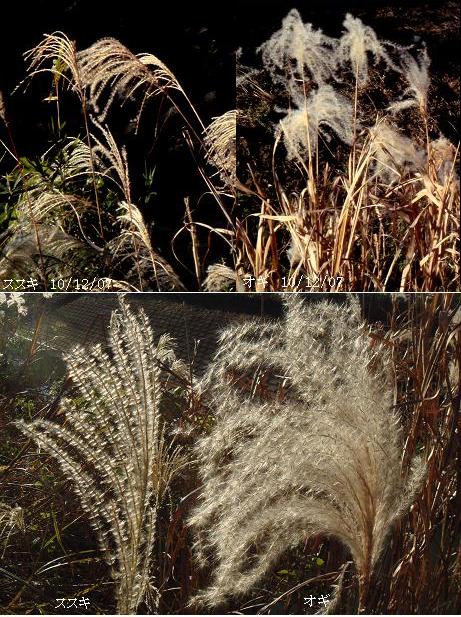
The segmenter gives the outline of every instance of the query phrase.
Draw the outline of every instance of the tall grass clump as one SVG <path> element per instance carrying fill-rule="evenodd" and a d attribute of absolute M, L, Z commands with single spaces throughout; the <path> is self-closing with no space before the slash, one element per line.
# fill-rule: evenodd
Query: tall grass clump
<path fill-rule="evenodd" d="M 390 327 L 382 342 L 391 348 L 395 388 L 395 400 L 405 425 L 404 464 L 424 448 L 428 452 L 425 488 L 410 514 L 395 530 L 392 543 L 383 565 L 389 574 L 379 580 L 373 592 L 373 605 L 375 613 L 404 611 L 409 614 L 428 612 L 452 613 L 457 611 L 461 590 L 461 533 L 459 519 L 461 500 L 461 450 L 460 446 L 461 410 L 461 306 L 458 294 L 418 294 L 407 298 L 406 306 L 395 298 Z"/>
<path fill-rule="evenodd" d="M 184 615 L 201 599 L 200 610 L 266 614 L 311 614 L 323 607 L 331 614 L 458 614 L 460 593 L 461 431 L 461 299 L 458 294 L 360 294 L 351 303 L 342 295 L 326 299 L 288 294 L 285 315 L 278 312 L 280 298 L 260 299 L 261 317 L 252 319 L 224 315 L 234 326 L 212 342 L 208 331 L 219 325 L 208 311 L 184 311 L 185 327 L 177 345 L 189 364 L 176 363 L 165 338 L 151 340 L 150 323 L 124 305 L 111 320 L 111 347 L 93 347 L 89 340 L 101 339 L 110 322 L 111 299 L 85 303 L 84 316 L 79 299 L 57 296 L 48 301 L 39 294 L 0 294 L 0 607 L 4 613 L 54 612 L 58 597 L 88 599 L 93 613 L 135 612 L 147 571 L 146 595 L 136 611 Z M 176 331 L 177 299 L 156 301 L 150 293 L 138 298 L 154 328 Z M 87 341 L 73 355 L 69 340 Z M 67 372 L 59 350 L 70 348 Z M 226 277 L 231 274 L 215 269 L 209 277 Z"/>
<path fill-rule="evenodd" d="M 161 415 L 160 406 L 170 369 L 182 371 L 182 364 L 175 358 L 170 338 L 165 334 L 156 344 L 152 330 L 144 313 L 134 315 L 122 299 L 119 310 L 113 314 L 110 326 L 110 348 L 108 352 L 99 345 L 90 350 L 80 347 L 73 348 L 66 357 L 68 376 L 79 395 L 63 399 L 60 409 L 66 421 L 62 424 L 39 418 L 30 424 L 22 421 L 17 424 L 21 431 L 57 461 L 65 477 L 70 480 L 83 510 L 97 538 L 104 558 L 113 568 L 117 591 L 117 611 L 122 614 L 133 614 L 142 602 L 146 601 L 152 610 L 157 610 L 161 595 L 154 576 L 156 565 L 153 561 L 158 512 L 167 496 L 172 479 L 184 462 L 179 448 L 166 435 L 166 427 Z"/>
<path fill-rule="evenodd" d="M 8 207 L 9 223 L 0 239 L 0 275 L 4 278 L 35 277 L 45 289 L 51 278 L 87 277 L 103 279 L 97 290 L 111 289 L 181 291 L 192 285 L 200 289 L 204 282 L 206 268 L 216 259 L 216 251 L 228 258 L 231 254 L 233 227 L 230 211 L 234 198 L 233 180 L 235 165 L 235 115 L 231 112 L 209 122 L 203 120 L 174 73 L 154 54 L 134 54 L 115 38 L 103 38 L 82 51 L 63 32 L 46 35 L 38 45 L 25 54 L 29 73 L 20 86 L 48 76 L 51 81 L 51 95 L 45 99 L 52 110 L 52 144 L 37 160 L 22 157 L 15 148 L 12 126 L 7 123 L 6 108 L 2 98 L 1 115 L 8 130 L 8 141 L 2 143 L 13 168 L 5 178 L 10 194 Z M 184 215 L 166 215 L 175 209 L 170 203 L 155 204 L 157 161 L 152 153 L 157 147 L 162 151 L 167 130 L 179 141 L 189 157 L 194 181 L 188 180 L 186 170 L 178 167 L 174 175 L 180 187 L 184 176 Z M 169 228 L 169 238 L 155 241 L 152 229 L 159 217 Z M 196 209 L 203 210 L 204 218 L 196 220 Z M 140 156 L 145 166 L 144 174 L 138 169 Z M 66 126 L 66 112 L 71 118 L 70 130 Z M 80 107 L 81 119 L 74 111 Z M 152 142 L 146 146 L 148 133 Z"/>
<path fill-rule="evenodd" d="M 460 148 L 441 133 L 434 118 L 437 101 L 432 99 L 430 58 L 426 47 L 405 46 L 382 40 L 373 29 L 347 13 L 340 38 L 329 37 L 309 23 L 305 24 L 298 10 L 292 9 L 282 23 L 282 27 L 258 48 L 260 59 L 258 68 L 241 67 L 237 85 L 241 160 L 239 184 L 243 209 L 237 225 L 238 276 L 260 280 L 261 290 L 291 289 L 295 290 L 426 291 L 459 289 L 459 180 L 457 169 Z"/>
<path fill-rule="evenodd" d="M 346 547 L 354 562 L 358 580 L 360 613 L 369 610 L 373 575 L 377 571 L 380 557 L 397 522 L 408 513 L 418 494 L 427 467 L 421 456 L 416 455 L 402 467 L 405 449 L 400 415 L 393 405 L 393 391 L 390 356 L 385 346 L 373 344 L 355 299 L 345 306 L 326 303 L 305 303 L 296 296 L 286 301 L 286 314 L 283 323 L 260 324 L 251 322 L 228 329 L 221 337 L 219 350 L 201 384 L 203 392 L 213 411 L 215 420 L 210 432 L 197 443 L 196 450 L 202 487 L 190 523 L 197 536 L 196 549 L 199 562 L 211 570 L 210 584 L 196 598 L 213 607 L 233 597 L 247 595 L 286 551 L 318 535 L 336 538 Z M 272 384 L 271 396 L 259 397 L 257 385 L 266 376 Z M 245 376 L 253 382 L 249 389 L 241 386 Z"/>

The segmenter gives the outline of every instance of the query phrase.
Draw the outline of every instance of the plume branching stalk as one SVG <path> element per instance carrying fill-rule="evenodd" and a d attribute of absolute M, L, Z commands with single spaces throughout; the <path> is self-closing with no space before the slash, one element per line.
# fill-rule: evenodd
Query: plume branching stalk
<path fill-rule="evenodd" d="M 393 524 L 412 506 L 425 472 L 425 463 L 419 458 L 414 459 L 407 477 L 402 471 L 403 439 L 399 416 L 393 407 L 393 393 L 390 377 L 391 361 L 385 348 L 372 345 L 357 300 L 351 298 L 347 306 L 323 302 L 305 303 L 296 296 L 286 299 L 286 314 L 283 323 L 249 323 L 226 330 L 221 337 L 219 350 L 200 386 L 215 412 L 215 423 L 210 433 L 199 441 L 196 448 L 202 485 L 199 501 L 189 521 L 197 535 L 196 549 L 199 562 L 212 568 L 212 582 L 197 598 L 209 605 L 218 605 L 233 596 L 246 594 L 275 564 L 284 551 L 320 534 L 337 538 L 348 548 L 355 563 L 359 586 L 359 611 L 366 612 L 371 579 Z M 267 376 L 273 385 L 271 397 L 258 396 L 255 388 L 245 389 L 241 379 L 249 375 Z"/>
<path fill-rule="evenodd" d="M 90 350 L 77 346 L 66 357 L 69 376 L 84 401 L 80 404 L 72 397 L 62 402 L 62 410 L 67 420 L 64 426 L 45 420 L 37 420 L 30 425 L 19 421 L 18 428 L 56 459 L 66 477 L 70 480 L 96 535 L 105 558 L 113 566 L 117 589 L 118 613 L 133 614 L 147 595 L 160 595 L 152 577 L 152 554 L 156 538 L 156 524 L 157 514 L 175 474 L 184 463 L 180 450 L 166 435 L 166 429 L 160 413 L 160 405 L 165 385 L 164 367 L 173 371 L 185 371 L 173 352 L 171 339 L 165 334 L 156 344 L 147 316 L 142 312 L 135 316 L 122 298 L 119 310 L 113 313 L 110 326 L 110 350 L 106 351 L 99 345 Z"/>
<path fill-rule="evenodd" d="M 176 103 L 171 95 L 173 91 L 179 92 L 186 102 L 189 109 L 199 125 L 201 131 L 206 129 L 197 111 L 172 71 L 156 56 L 152 54 L 134 54 L 115 38 L 103 38 L 78 54 L 78 61 L 84 85 L 89 88 L 90 97 L 96 112 L 104 121 L 117 95 L 123 100 L 129 100 L 139 89 L 143 94 L 137 120 L 138 124 L 144 105 L 149 99 L 160 94 L 165 94 L 171 103 L 198 138 L 198 134 L 186 117 L 181 106 Z M 106 100 L 104 106 L 100 108 L 100 99 L 106 92 Z"/>
<path fill-rule="evenodd" d="M 236 126 L 237 114 L 236 110 L 231 110 L 215 118 L 211 124 L 206 128 L 204 142 L 207 150 L 206 159 L 216 167 L 225 185 L 232 190 L 236 181 Z"/>
<path fill-rule="evenodd" d="M 149 233 L 140 210 L 133 204 L 121 201 L 118 220 L 122 227 L 122 231 L 119 237 L 113 242 L 115 255 L 121 255 L 123 260 L 131 259 L 134 252 L 135 258 L 135 264 L 141 288 L 144 280 L 150 280 L 154 278 L 159 292 L 166 289 L 179 291 L 185 289 L 173 269 L 163 257 L 156 252 L 152 246 Z"/>

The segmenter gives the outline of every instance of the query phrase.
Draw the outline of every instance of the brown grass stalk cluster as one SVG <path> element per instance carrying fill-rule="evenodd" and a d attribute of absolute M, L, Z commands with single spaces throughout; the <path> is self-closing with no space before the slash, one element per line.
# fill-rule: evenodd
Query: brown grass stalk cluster
<path fill-rule="evenodd" d="M 461 591 L 461 320 L 461 306 L 457 294 L 413 297 L 406 311 L 401 314 L 396 303 L 390 330 L 385 339 L 392 347 L 395 387 L 394 399 L 404 418 L 406 436 L 404 452 L 404 465 L 417 452 L 424 450 L 427 454 L 427 477 L 424 488 L 409 517 L 398 526 L 383 564 L 389 575 L 376 581 L 373 591 L 372 605 L 377 612 L 395 613 L 403 610 L 410 614 L 426 612 L 449 613 L 458 610 Z"/>
<path fill-rule="evenodd" d="M 240 180 L 240 202 L 245 209 L 237 224 L 236 246 L 240 279 L 255 277 L 258 290 L 313 290 L 315 280 L 322 291 L 418 291 L 457 290 L 459 286 L 459 147 L 440 133 L 432 117 L 430 61 L 426 48 L 418 51 L 381 40 L 371 28 L 347 14 L 342 37 L 333 40 L 304 22 L 295 9 L 284 19 L 281 29 L 260 47 L 262 66 L 258 70 L 241 65 L 238 85 Z M 263 149 L 256 143 L 265 134 L 269 145 Z"/>

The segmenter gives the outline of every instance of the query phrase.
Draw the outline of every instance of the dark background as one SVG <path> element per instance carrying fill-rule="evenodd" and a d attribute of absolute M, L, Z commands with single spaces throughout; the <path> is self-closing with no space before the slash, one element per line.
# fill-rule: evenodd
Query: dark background
<path fill-rule="evenodd" d="M 234 107 L 234 50 L 238 47 L 256 47 L 280 27 L 281 20 L 292 7 L 298 8 L 306 21 L 310 21 L 330 35 L 339 36 L 345 13 L 350 12 L 375 28 L 380 37 L 411 44 L 415 37 L 426 41 L 432 61 L 432 73 L 438 83 L 440 96 L 447 98 L 456 108 L 456 114 L 446 120 L 457 127 L 459 92 L 459 3 L 455 0 L 424 1 L 420 0 L 249 0 L 236 0 L 226 3 L 211 0 L 179 1 L 130 0 L 126 4 L 105 0 L 6 0 L 0 8 L 0 87 L 7 99 L 10 118 L 16 125 L 16 138 L 26 149 L 34 143 L 34 125 L 37 112 L 31 109 L 26 97 L 16 95 L 8 101 L 8 94 L 24 76 L 25 68 L 21 54 L 39 42 L 43 33 L 61 30 L 77 41 L 80 50 L 103 36 L 114 36 L 136 53 L 149 52 L 156 54 L 173 70 L 203 114 L 211 118 Z"/>
<path fill-rule="evenodd" d="M 341 33 L 343 20 L 346 12 L 361 18 L 369 25 L 378 29 L 378 33 L 381 38 L 392 37 L 396 38 L 405 37 L 410 32 L 416 31 L 420 35 L 425 34 L 430 42 L 436 43 L 436 36 L 446 43 L 448 38 L 459 39 L 459 3 L 455 0 L 285 0 L 234 0 L 232 3 L 239 17 L 240 27 L 237 32 L 237 44 L 244 46 L 258 39 L 257 45 L 270 36 L 274 29 L 278 29 L 282 20 L 291 8 L 297 8 L 305 20 L 311 22 L 317 27 L 321 27 L 325 33 L 331 36 L 337 36 Z"/>

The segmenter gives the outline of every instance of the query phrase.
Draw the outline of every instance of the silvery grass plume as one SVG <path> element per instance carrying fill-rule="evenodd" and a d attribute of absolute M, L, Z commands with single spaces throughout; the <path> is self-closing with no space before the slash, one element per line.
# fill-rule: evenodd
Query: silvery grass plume
<path fill-rule="evenodd" d="M 77 52 L 75 42 L 71 40 L 62 32 L 57 31 L 51 34 L 45 34 L 41 42 L 24 54 L 24 58 L 28 63 L 28 77 L 18 85 L 17 89 L 27 82 L 33 77 L 41 73 L 51 73 L 56 87 L 60 81 L 66 87 L 76 92 L 82 104 L 85 99 L 84 90 L 77 58 Z"/>
<path fill-rule="evenodd" d="M 192 127 L 181 106 L 176 103 L 171 96 L 174 92 L 179 93 L 201 130 L 205 130 L 205 126 L 185 91 L 172 71 L 156 55 L 148 53 L 134 54 L 120 42 L 112 37 L 101 39 L 77 55 L 79 68 L 83 85 L 89 90 L 89 99 L 100 121 L 105 121 L 114 101 L 118 97 L 122 102 L 130 99 L 140 92 L 142 96 L 135 122 L 137 132 L 140 119 L 146 103 L 151 99 L 161 94 L 165 94 L 172 105 L 184 119 L 190 128 Z"/>
<path fill-rule="evenodd" d="M 237 110 L 231 110 L 215 118 L 205 130 L 204 142 L 207 152 L 206 156 L 207 160 L 215 166 L 225 186 L 233 190 L 236 180 L 236 134 L 237 114 Z"/>
<path fill-rule="evenodd" d="M 66 357 L 69 375 L 85 404 L 68 397 L 61 405 L 66 418 L 64 426 L 45 420 L 37 420 L 30 424 L 18 422 L 19 429 L 56 459 L 66 477 L 70 480 L 96 535 L 107 562 L 114 566 L 114 575 L 117 585 L 118 613 L 134 613 L 146 596 L 159 595 L 152 578 L 152 552 L 156 538 L 156 516 L 174 475 L 183 464 L 180 449 L 166 439 L 165 426 L 159 413 L 166 372 L 162 368 L 184 372 L 184 366 L 175 358 L 171 340 L 166 334 L 156 343 L 148 319 L 142 311 L 135 316 L 122 298 L 119 310 L 113 313 L 110 325 L 110 351 L 105 351 L 100 344 L 89 350 L 77 345 Z"/>
<path fill-rule="evenodd" d="M 21 227 L 0 250 L 0 278 L 6 279 L 18 276 L 38 276 L 42 274 L 38 265 L 41 249 L 37 240 L 37 233 L 42 246 L 46 246 L 46 257 L 48 261 L 55 263 L 55 273 L 64 275 L 67 271 L 64 261 L 71 253 L 79 249 L 84 249 L 85 245 L 62 230 L 56 225 L 38 224 L 34 230 L 33 225 L 24 222 Z"/>
<path fill-rule="evenodd" d="M 287 159 L 303 158 L 307 155 L 311 155 L 317 151 L 319 135 L 328 141 L 331 137 L 327 129 L 332 131 L 345 143 L 352 144 L 353 138 L 353 110 L 351 102 L 329 85 L 323 85 L 312 91 L 306 100 L 302 95 L 295 98 L 297 107 L 293 110 L 286 110 L 286 116 L 280 121 L 279 130 L 287 151 Z"/>
<path fill-rule="evenodd" d="M 430 85 L 430 77 L 429 73 L 430 59 L 425 47 L 416 60 L 408 51 L 401 54 L 401 58 L 402 71 L 408 85 L 404 92 L 404 96 L 408 95 L 408 98 L 392 103 L 388 108 L 389 111 L 396 113 L 414 106 L 417 106 L 423 118 L 427 117 L 427 107 L 428 93 Z"/>
<path fill-rule="evenodd" d="M 0 90 L 0 118 L 6 125 L 7 120 L 6 119 L 6 107 L 3 95 L 3 94 Z"/>
<path fill-rule="evenodd" d="M 25 532 L 25 525 L 24 516 L 22 508 L 18 506 L 13 507 L 0 501 L 0 543 L 3 544 L 3 550 L 1 554 L 1 558 L 4 558 L 10 537 L 17 531 Z"/>
<path fill-rule="evenodd" d="M 358 18 L 354 18 L 351 14 L 347 14 L 343 23 L 345 29 L 338 43 L 337 50 L 337 60 L 339 65 L 350 64 L 359 86 L 364 86 L 368 80 L 369 53 L 374 57 L 375 64 L 382 61 L 390 68 L 399 72 L 399 68 L 392 60 L 388 50 L 390 48 L 394 48 L 401 51 L 405 48 L 396 45 L 390 42 L 379 40 L 375 32 L 371 27 L 364 25 L 362 21 Z"/>
<path fill-rule="evenodd" d="M 34 195 L 23 195 L 17 206 L 18 216 L 17 228 L 30 227 L 30 221 L 27 216 L 32 216 L 36 223 L 51 222 L 62 226 L 68 216 L 75 216 L 81 232 L 82 228 L 80 221 L 82 215 L 87 212 L 95 209 L 93 204 L 87 199 L 71 193 L 67 194 L 58 189 L 46 189 L 39 192 L 34 190 Z"/>
<path fill-rule="evenodd" d="M 237 274 L 234 269 L 230 268 L 224 264 L 220 263 L 214 263 L 207 267 L 207 275 L 203 283 L 203 287 L 204 291 L 210 292 L 229 291 L 229 287 L 235 287 L 237 280 Z"/>
<path fill-rule="evenodd" d="M 305 157 L 307 152 L 314 153 L 320 136 L 328 140 L 330 129 L 345 144 L 352 145 L 362 120 L 356 97 L 342 94 L 344 83 L 340 70 L 347 65 L 355 77 L 357 87 L 365 87 L 369 80 L 369 68 L 371 59 L 385 71 L 393 71 L 403 76 L 409 85 L 404 92 L 404 99 L 390 104 L 386 110 L 395 113 L 416 105 L 425 117 L 427 111 L 427 94 L 430 81 L 428 70 L 430 60 L 425 50 L 416 60 L 406 47 L 379 39 L 374 30 L 348 13 L 343 22 L 344 30 L 342 36 L 337 39 L 327 37 L 319 30 L 314 30 L 311 24 L 304 24 L 298 10 L 291 10 L 283 21 L 281 29 L 259 47 L 264 67 L 275 84 L 283 84 L 290 96 L 291 108 L 279 110 L 285 114 L 276 130 L 278 135 L 282 135 L 286 147 L 288 160 Z"/>
<path fill-rule="evenodd" d="M 134 54 L 116 39 L 108 37 L 101 39 L 86 49 L 78 53 L 78 64 L 83 84 L 89 88 L 90 98 L 98 115 L 103 122 L 114 100 L 118 96 L 123 100 L 130 99 L 138 89 L 142 91 L 143 97 L 141 108 L 148 99 L 168 89 L 183 91 L 175 76 L 161 60 L 152 54 Z M 106 91 L 107 97 L 103 107 L 99 107 L 100 100 Z"/>
<path fill-rule="evenodd" d="M 368 148 L 373 160 L 372 166 L 376 178 L 383 182 L 388 186 L 400 180 L 404 173 L 415 172 L 424 168 L 426 161 L 426 153 L 415 145 L 411 139 L 403 134 L 394 123 L 390 122 L 385 119 L 381 119 L 369 130 L 369 137 Z"/>
<path fill-rule="evenodd" d="M 233 327 L 222 333 L 219 350 L 203 379 L 202 388 L 215 412 L 215 423 L 209 434 L 198 442 L 196 448 L 202 485 L 199 501 L 189 521 L 197 536 L 196 548 L 199 561 L 213 570 L 213 581 L 196 599 L 212 606 L 220 604 L 230 597 L 247 593 L 267 573 L 285 551 L 318 534 L 337 537 L 349 550 L 356 566 L 360 590 L 360 610 L 365 610 L 370 580 L 393 524 L 413 503 L 425 470 L 425 463 L 415 459 L 406 479 L 401 472 L 403 444 L 399 417 L 393 406 L 389 356 L 385 349 L 371 346 L 357 299 L 350 299 L 347 306 L 324 302 L 305 302 L 291 294 L 286 301 L 285 321 L 262 325 L 258 322 Z M 269 374 L 283 385 L 284 397 L 258 397 L 240 386 L 242 376 Z"/>
<path fill-rule="evenodd" d="M 153 248 L 149 232 L 141 212 L 134 204 L 122 201 L 119 204 L 117 220 L 121 227 L 121 234 L 109 243 L 111 253 L 117 262 L 129 268 L 126 276 L 127 280 L 135 279 L 136 274 L 139 278 L 139 284 L 142 289 L 143 281 L 155 283 L 155 288 L 159 291 L 184 291 L 185 287 L 169 263 Z"/>
<path fill-rule="evenodd" d="M 313 29 L 312 24 L 304 24 L 300 14 L 296 9 L 292 9 L 283 20 L 281 29 L 274 33 L 271 37 L 257 49 L 262 55 L 263 64 L 275 82 L 285 83 L 287 79 L 295 91 L 300 88 L 294 84 L 298 80 L 302 82 L 306 79 L 320 85 L 330 78 L 335 70 L 337 61 L 335 53 L 336 41 L 322 33 L 322 31 Z"/>
<path fill-rule="evenodd" d="M 168 262 L 155 251 L 151 241 L 150 234 L 140 210 L 132 201 L 131 186 L 126 147 L 119 147 L 108 127 L 101 125 L 98 121 L 92 120 L 102 134 L 101 140 L 92 134 L 95 145 L 92 151 L 99 161 L 100 173 L 113 181 L 124 198 L 119 203 L 119 213 L 116 220 L 120 225 L 121 231 L 119 235 L 108 243 L 109 250 L 115 261 L 130 266 L 127 276 L 128 280 L 137 275 L 139 287 L 143 289 L 143 280 L 155 282 L 158 290 L 183 290 L 184 286 Z"/>

